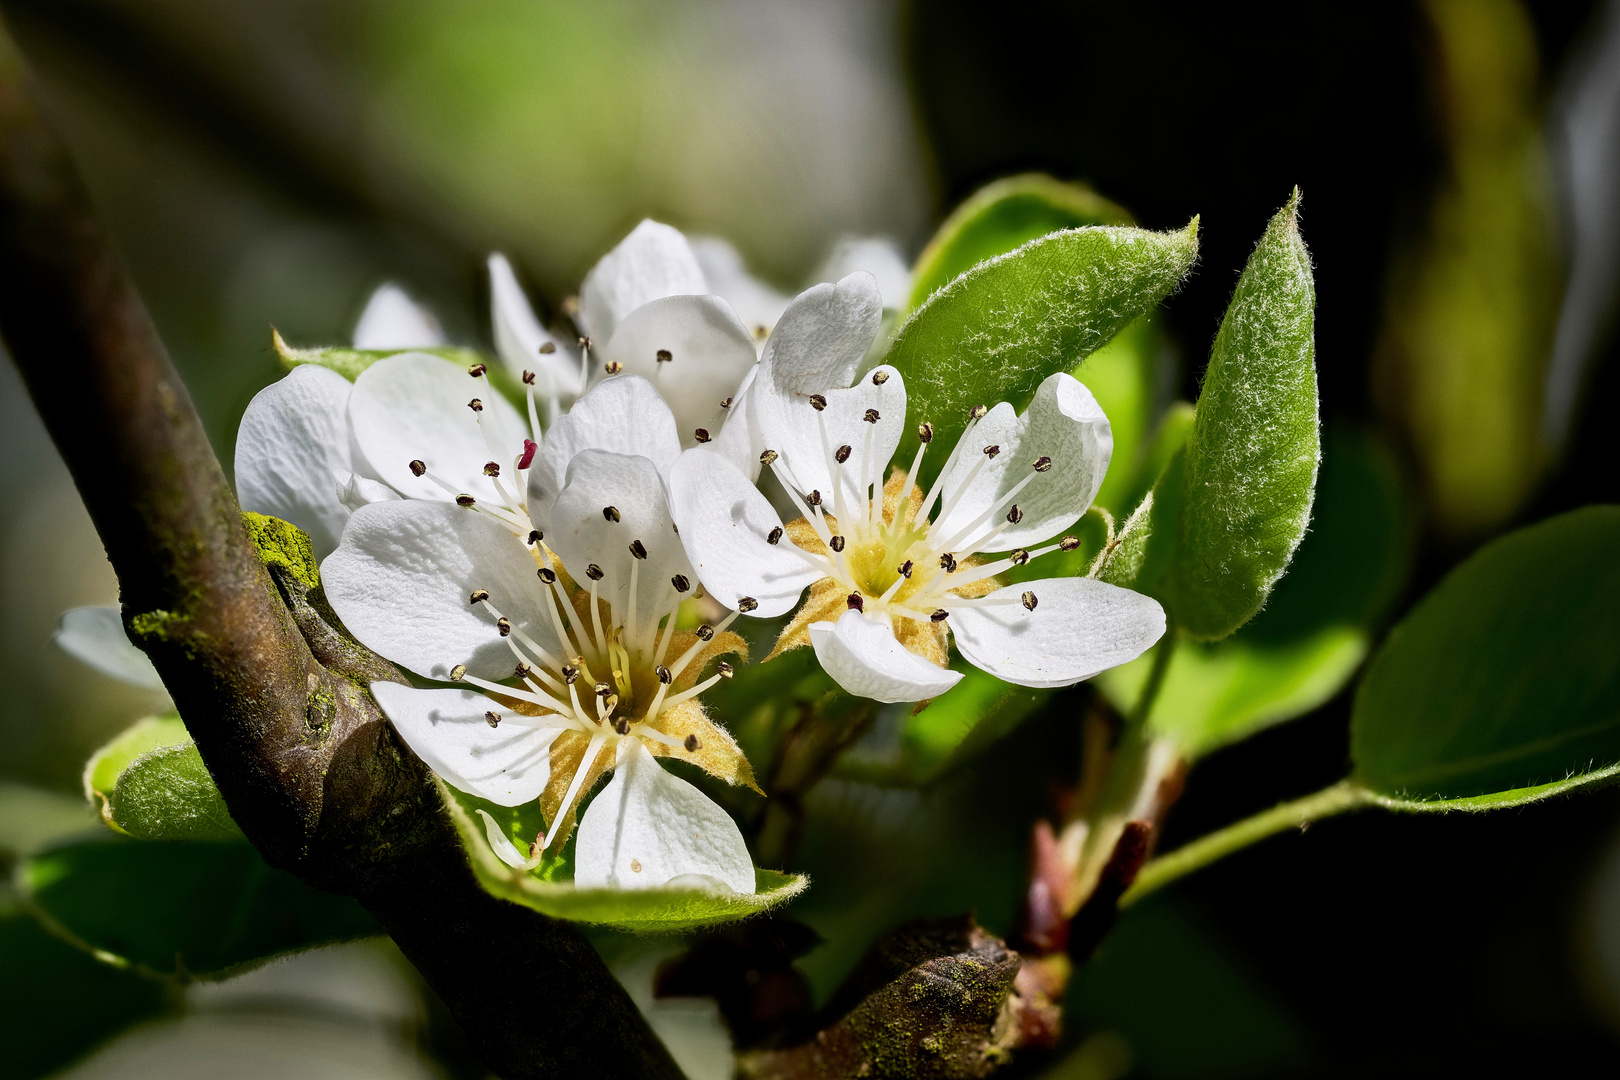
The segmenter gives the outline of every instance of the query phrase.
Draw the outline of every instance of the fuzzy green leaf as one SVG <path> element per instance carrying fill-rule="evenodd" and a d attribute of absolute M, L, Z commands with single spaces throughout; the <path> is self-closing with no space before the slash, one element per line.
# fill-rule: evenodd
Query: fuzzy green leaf
<path fill-rule="evenodd" d="M 1320 452 L 1314 346 L 1314 287 L 1310 259 L 1298 230 L 1298 190 L 1272 220 L 1244 270 L 1215 341 L 1186 452 L 1185 503 L 1175 561 L 1164 595 L 1171 620 L 1195 638 L 1215 640 L 1234 632 L 1260 609 L 1302 539 L 1309 521 Z"/>
<path fill-rule="evenodd" d="M 952 448 L 965 427 L 970 407 L 1007 401 L 1022 410 L 1042 380 L 1055 372 L 1070 370 L 1172 291 L 1192 266 L 1197 252 L 1197 219 L 1183 230 L 1163 234 L 1127 227 L 1090 227 L 1053 233 L 976 266 L 955 278 L 916 309 L 899 329 L 884 359 L 904 374 L 910 422 L 898 456 L 905 461 L 916 448 L 915 424 L 932 421 L 941 447 Z M 942 468 L 946 454 L 934 455 L 925 471 Z"/>
<path fill-rule="evenodd" d="M 514 869 L 501 862 L 488 843 L 482 821 L 470 812 L 452 789 L 440 782 L 440 786 L 477 879 L 490 894 L 531 908 L 549 916 L 641 933 L 670 933 L 742 919 L 765 911 L 798 895 L 808 885 L 808 878 L 756 868 L 756 893 L 749 895 L 713 892 L 694 888 L 661 888 L 630 890 L 579 888 L 567 881 L 545 880 L 557 867 L 544 865 L 532 873 Z"/>
<path fill-rule="evenodd" d="M 228 840 L 242 837 L 197 749 L 188 739 L 184 744 L 154 748 L 134 760 L 120 773 L 109 801 L 108 819 L 122 831 L 137 838 L 152 840 Z"/>
<path fill-rule="evenodd" d="M 1511 805 L 1610 777 L 1620 761 L 1620 544 L 1620 506 L 1596 506 L 1574 511 L 1517 531 L 1487 545 L 1450 573 L 1393 631 L 1369 667 L 1354 704 L 1351 739 L 1355 781 L 1404 808 L 1471 808 Z"/>
<path fill-rule="evenodd" d="M 96 802 L 98 795 L 103 801 L 113 794 L 119 774 L 140 755 L 161 747 L 177 745 L 191 741 L 189 733 L 176 712 L 162 716 L 143 718 L 124 730 L 91 756 L 82 775 L 86 800 Z"/>

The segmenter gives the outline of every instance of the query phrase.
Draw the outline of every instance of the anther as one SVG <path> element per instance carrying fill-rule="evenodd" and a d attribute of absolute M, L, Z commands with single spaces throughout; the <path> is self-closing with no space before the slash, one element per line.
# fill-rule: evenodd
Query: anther
<path fill-rule="evenodd" d="M 1033 591 L 1024 591 L 1021 598 L 1023 606 L 1030 611 L 1034 611 L 1038 603 L 1038 599 Z"/>
<path fill-rule="evenodd" d="M 578 680 L 580 673 L 579 668 L 572 664 L 566 664 L 561 667 L 561 673 L 565 681 L 568 685 L 572 685 Z"/>
<path fill-rule="evenodd" d="M 667 685 L 673 682 L 673 675 L 666 666 L 660 664 L 656 666 L 655 670 L 660 683 Z"/>
<path fill-rule="evenodd" d="M 1070 552 L 1075 550 L 1080 547 L 1081 543 L 1080 538 L 1072 535 L 1065 535 L 1059 542 L 1060 549 L 1065 552 Z"/>
<path fill-rule="evenodd" d="M 711 441 L 711 436 L 708 430 L 704 428 L 697 428 L 694 433 L 695 441 L 700 444 L 704 444 Z"/>
<path fill-rule="evenodd" d="M 484 475 L 497 478 L 500 474 L 500 466 L 497 462 L 491 461 L 485 464 L 483 468 Z"/>
<path fill-rule="evenodd" d="M 469 599 L 469 604 L 477 604 L 489 600 L 490 596 L 489 590 L 481 589 L 477 589 L 470 594 Z"/>
<path fill-rule="evenodd" d="M 623 368 L 622 364 L 618 361 L 608 361 L 604 366 L 604 370 L 607 375 L 616 375 L 622 372 Z"/>
<path fill-rule="evenodd" d="M 517 464 L 518 470 L 526 470 L 531 466 L 538 449 L 538 444 L 532 439 L 524 438 L 524 451 Z"/>
<path fill-rule="evenodd" d="M 476 363 L 468 367 L 468 374 L 472 377 L 476 378 L 484 376 L 487 371 L 487 366 L 482 363 Z"/>
<path fill-rule="evenodd" d="M 469 400 L 468 405 L 469 408 L 476 413 L 483 411 L 483 404 L 481 399 L 475 397 Z"/>
<path fill-rule="evenodd" d="M 875 424 L 881 419 L 879 412 L 874 408 L 867 408 L 863 415 L 863 420 L 868 423 Z"/>
<path fill-rule="evenodd" d="M 610 505 L 603 508 L 602 515 L 606 521 L 616 523 L 621 520 L 620 513 L 616 507 Z"/>
<path fill-rule="evenodd" d="M 857 611 L 864 612 L 864 598 L 862 594 L 858 592 L 853 592 L 847 596 L 846 602 L 848 609 Z"/>
<path fill-rule="evenodd" d="M 744 596 L 738 598 L 738 610 L 743 613 L 748 613 L 756 610 L 759 606 L 757 600 L 751 597 Z"/>
<path fill-rule="evenodd" d="M 733 403 L 733 397 L 728 396 L 720 401 L 720 407 L 723 409 L 729 409 Z"/>
<path fill-rule="evenodd" d="M 486 723 L 492 728 L 497 728 L 501 719 L 500 715 L 493 711 L 486 711 L 485 716 Z"/>
<path fill-rule="evenodd" d="M 1039 473 L 1044 473 L 1050 470 L 1052 466 L 1052 459 L 1048 456 L 1042 456 L 1033 463 L 1033 469 Z"/>
<path fill-rule="evenodd" d="M 592 340 L 590 337 L 582 335 L 578 339 L 578 344 L 582 349 L 587 350 L 593 346 Z"/>
<path fill-rule="evenodd" d="M 716 671 L 719 676 L 724 679 L 731 679 L 734 674 L 734 667 L 728 662 L 722 661 L 717 664 Z"/>
<path fill-rule="evenodd" d="M 948 617 L 949 613 L 946 609 L 940 608 L 933 611 L 929 617 L 932 622 L 937 623 L 944 622 Z"/>
<path fill-rule="evenodd" d="M 629 716 L 624 715 L 614 717 L 613 725 L 615 732 L 621 736 L 629 735 L 631 723 Z M 608 706 L 611 709 L 616 706 L 616 697 L 613 705 Z"/>
<path fill-rule="evenodd" d="M 531 530 L 527 539 L 527 543 L 530 547 L 543 541 L 543 533 L 538 530 Z"/>
<path fill-rule="evenodd" d="M 696 734 L 688 734 L 682 743 L 688 752 L 695 752 L 699 749 L 701 742 Z"/>
<path fill-rule="evenodd" d="M 808 401 L 817 412 L 824 410 L 827 406 L 827 399 L 822 394 L 811 394 Z"/>
<path fill-rule="evenodd" d="M 599 697 L 605 698 L 614 691 L 612 684 L 605 682 L 596 682 L 593 688 L 595 694 Z"/>
<path fill-rule="evenodd" d="M 451 669 L 449 676 L 451 681 L 460 681 L 465 675 L 467 671 L 467 667 L 462 664 L 458 664 Z"/>
<path fill-rule="evenodd" d="M 948 573 L 952 573 L 956 570 L 957 564 L 953 555 L 947 552 L 940 555 L 939 566 Z"/>
<path fill-rule="evenodd" d="M 472 508 L 475 504 L 476 500 L 471 495 L 465 494 L 461 494 L 456 497 L 456 503 L 463 508 Z"/>
<path fill-rule="evenodd" d="M 510 635 L 512 629 L 510 621 L 507 617 L 503 616 L 497 619 L 497 628 L 501 637 L 506 637 Z"/>
<path fill-rule="evenodd" d="M 549 355 L 556 352 L 556 344 L 550 341 L 545 341 L 538 348 L 538 353 L 545 355 Z"/>
<path fill-rule="evenodd" d="M 522 382 L 526 385 L 536 385 L 536 378 L 535 373 L 526 369 L 522 373 Z"/>
<path fill-rule="evenodd" d="M 712 640 L 715 634 L 714 628 L 708 624 L 704 624 L 699 626 L 695 632 L 697 637 L 704 641 L 708 641 Z"/>
<path fill-rule="evenodd" d="M 980 404 L 972 407 L 969 411 L 969 418 L 972 420 L 977 420 L 982 418 L 987 414 L 988 410 L 986 406 Z"/>
<path fill-rule="evenodd" d="M 660 349 L 656 351 L 655 358 L 656 362 L 660 364 L 671 362 L 673 358 L 671 351 L 667 349 Z"/>
<path fill-rule="evenodd" d="M 418 459 L 410 461 L 409 466 L 410 470 L 414 476 L 421 477 L 426 473 L 427 469 L 426 463 Z"/>
<path fill-rule="evenodd" d="M 871 379 L 873 385 L 881 386 L 889 380 L 890 372 L 881 369 L 873 372 Z"/>
<path fill-rule="evenodd" d="M 852 447 L 846 444 L 839 447 L 834 454 L 835 461 L 840 464 L 846 463 L 852 453 Z"/>
<path fill-rule="evenodd" d="M 520 661 L 515 665 L 514 677 L 521 679 L 527 679 L 532 673 L 533 669 L 526 663 Z"/>
<path fill-rule="evenodd" d="M 929 422 L 924 422 L 918 426 L 918 435 L 919 441 L 925 444 L 931 443 L 934 436 L 934 426 Z"/>
<path fill-rule="evenodd" d="M 761 454 L 760 459 L 761 464 L 765 466 L 771 465 L 779 456 L 775 450 L 767 449 Z"/>
<path fill-rule="evenodd" d="M 913 561 L 908 559 L 898 567 L 898 571 L 901 576 L 907 579 L 911 577 L 913 571 L 914 565 Z"/>
<path fill-rule="evenodd" d="M 813 489 L 806 497 L 807 504 L 811 506 L 819 506 L 822 502 L 822 496 L 818 489 Z"/>
<path fill-rule="evenodd" d="M 542 567 L 537 570 L 537 574 L 540 580 L 543 584 L 550 585 L 556 581 L 556 575 L 550 568 Z"/>
<path fill-rule="evenodd" d="M 592 563 L 587 565 L 585 572 L 587 577 L 591 580 L 596 581 L 602 580 L 605 575 L 603 571 L 597 564 Z"/>
<path fill-rule="evenodd" d="M 671 584 L 678 593 L 686 593 L 690 588 L 690 581 L 685 575 L 677 574 L 671 578 Z"/>
<path fill-rule="evenodd" d="M 645 560 L 648 556 L 647 550 L 639 538 L 630 543 L 629 549 L 633 556 L 640 560 Z"/>
<path fill-rule="evenodd" d="M 834 552 L 842 552 L 846 545 L 845 538 L 841 535 L 833 535 L 829 541 L 829 545 Z"/>
<path fill-rule="evenodd" d="M 1014 565 L 1022 566 L 1028 563 L 1030 557 L 1027 550 L 1021 548 L 1012 552 L 1009 556 L 1009 561 Z"/>
<path fill-rule="evenodd" d="M 984 447 L 983 452 L 987 458 L 994 459 L 1001 451 L 999 444 L 992 444 Z"/>
<path fill-rule="evenodd" d="M 1007 512 L 1006 519 L 1009 523 L 1014 524 L 1021 522 L 1023 515 L 1021 508 L 1015 503 Z"/>
<path fill-rule="evenodd" d="M 774 527 L 767 535 L 766 540 L 768 544 L 774 545 L 778 544 L 783 535 L 783 529 L 781 526 Z"/>

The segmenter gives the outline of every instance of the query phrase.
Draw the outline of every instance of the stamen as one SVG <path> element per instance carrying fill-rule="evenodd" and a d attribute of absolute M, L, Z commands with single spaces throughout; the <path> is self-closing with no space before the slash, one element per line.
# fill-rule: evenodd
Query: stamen
<path fill-rule="evenodd" d="M 1019 524 L 1024 516 L 1018 504 L 1014 504 L 1007 513 L 1006 518 L 1007 522 L 1011 524 Z"/>
<path fill-rule="evenodd" d="M 485 715 L 485 719 L 489 727 L 493 728 L 498 728 L 501 718 L 500 714 L 493 711 L 486 711 Z"/>
<path fill-rule="evenodd" d="M 715 634 L 713 627 L 706 624 L 699 626 L 695 632 L 697 637 L 701 640 L 705 642 L 712 640 Z"/>
<path fill-rule="evenodd" d="M 942 608 L 938 608 L 933 611 L 929 617 L 931 621 L 937 623 L 944 622 L 948 618 L 949 612 Z"/>
<path fill-rule="evenodd" d="M 616 507 L 610 505 L 603 508 L 602 513 L 604 520 L 614 523 L 620 522 L 621 518 L 620 513 Z"/>
<path fill-rule="evenodd" d="M 1033 591 L 1023 591 L 1021 598 L 1022 604 L 1026 610 L 1033 612 L 1036 608 L 1038 603 L 1038 599 Z"/>
<path fill-rule="evenodd" d="M 1009 562 L 1013 565 L 1023 566 L 1027 564 L 1030 557 L 1027 550 L 1020 548 L 1011 553 L 1009 557 Z"/>
<path fill-rule="evenodd" d="M 532 546 L 539 543 L 543 540 L 543 533 L 538 530 L 531 530 L 527 539 L 527 545 Z"/>
<path fill-rule="evenodd" d="M 562 665 L 561 672 L 566 683 L 571 686 L 577 681 L 580 676 L 580 671 L 578 667 L 570 663 Z"/>
<path fill-rule="evenodd" d="M 987 414 L 988 409 L 985 405 L 980 404 L 972 407 L 969 411 L 969 416 L 970 420 L 975 421 L 981 419 Z"/>
<path fill-rule="evenodd" d="M 813 489 L 804 497 L 809 506 L 818 507 L 822 505 L 822 496 L 818 489 Z"/>
<path fill-rule="evenodd" d="M 587 565 L 585 573 L 588 579 L 594 582 L 602 580 L 605 575 L 603 570 L 595 562 Z"/>
<path fill-rule="evenodd" d="M 1042 456 L 1033 463 L 1033 467 L 1036 472 L 1041 473 L 1049 471 L 1052 466 L 1052 459 L 1048 456 Z"/>
<path fill-rule="evenodd" d="M 666 349 L 658 349 L 655 354 L 655 360 L 659 365 L 673 361 L 673 356 L 670 350 Z"/>
<path fill-rule="evenodd" d="M 468 407 L 475 413 L 481 413 L 483 410 L 483 404 L 481 399 L 475 397 L 469 400 Z"/>
<path fill-rule="evenodd" d="M 522 373 L 521 378 L 522 384 L 533 387 L 536 383 L 536 378 L 535 373 L 526 369 Z M 540 351 L 545 351 L 544 345 Z M 547 345 L 551 344 L 548 341 Z M 552 351 L 555 351 L 553 346 Z"/>
<path fill-rule="evenodd" d="M 841 535 L 833 535 L 829 542 L 829 547 L 835 552 L 842 552 L 846 545 L 845 538 Z"/>
<path fill-rule="evenodd" d="M 662 664 L 658 664 L 655 669 L 659 682 L 666 685 L 673 682 L 673 676 L 667 667 Z"/>
<path fill-rule="evenodd" d="M 996 444 L 984 446 L 983 452 L 988 458 L 993 459 L 1000 454 L 1000 447 Z"/>
<path fill-rule="evenodd" d="M 462 664 L 458 664 L 451 669 L 449 676 L 451 681 L 462 681 L 466 675 L 467 669 L 466 665 Z"/>
<path fill-rule="evenodd" d="M 776 451 L 767 448 L 760 456 L 760 461 L 763 466 L 769 466 L 775 462 L 779 456 Z"/>
<path fill-rule="evenodd" d="M 684 575 L 677 573 L 671 578 L 671 583 L 677 593 L 685 594 L 690 588 L 690 580 Z"/>
<path fill-rule="evenodd" d="M 842 464 L 847 461 L 852 451 L 852 447 L 848 444 L 844 444 L 835 451 L 834 458 L 837 463 Z"/>
<path fill-rule="evenodd" d="M 932 442 L 934 435 L 934 426 L 929 422 L 924 422 L 918 426 L 918 438 L 921 443 L 927 444 Z"/>
<path fill-rule="evenodd" d="M 766 542 L 774 546 L 779 543 L 782 538 L 784 531 L 780 525 L 772 528 L 766 537 Z"/>
<path fill-rule="evenodd" d="M 537 570 L 537 575 L 539 579 L 543 584 L 550 585 L 556 581 L 556 576 L 553 571 L 546 567 L 542 567 Z"/>
<path fill-rule="evenodd" d="M 716 671 L 721 678 L 728 679 L 732 678 L 734 674 L 734 668 L 729 662 L 721 661 L 717 664 Z"/>
<path fill-rule="evenodd" d="M 824 395 L 818 394 L 809 395 L 809 403 L 818 413 L 827 407 L 827 400 Z"/>
<path fill-rule="evenodd" d="M 487 371 L 486 365 L 482 363 L 476 363 L 468 367 L 468 374 L 475 378 L 481 377 L 485 375 Z"/>
<path fill-rule="evenodd" d="M 555 837 L 562 822 L 566 819 L 568 812 L 600 750 L 606 739 L 606 733 L 598 733 L 593 735 L 566 793 L 558 808 L 556 817 L 540 846 L 542 851 L 547 849 Z"/>
<path fill-rule="evenodd" d="M 716 674 L 686 690 L 669 697 L 662 704 L 662 708 L 669 708 L 700 695 L 720 681 L 724 676 Z"/>
<path fill-rule="evenodd" d="M 953 573 L 957 568 L 957 564 L 953 555 L 948 552 L 940 554 L 939 563 L 940 567 L 945 570 L 947 574 Z"/>
<path fill-rule="evenodd" d="M 469 597 L 469 603 L 474 605 L 489 600 L 490 594 L 486 589 L 479 589 L 472 592 Z"/>
<path fill-rule="evenodd" d="M 1065 535 L 1059 542 L 1059 548 L 1065 552 L 1070 552 L 1080 547 L 1082 542 L 1078 537 L 1071 535 Z"/>
<path fill-rule="evenodd" d="M 414 476 L 421 477 L 426 473 L 427 469 L 426 463 L 419 459 L 410 461 L 409 466 L 410 470 Z"/>
<path fill-rule="evenodd" d="M 547 341 L 541 344 L 537 349 L 540 354 L 548 355 L 556 353 L 555 342 Z"/>
<path fill-rule="evenodd" d="M 496 625 L 501 637 L 509 637 L 512 631 L 512 627 L 509 619 L 503 616 L 497 619 Z"/>
<path fill-rule="evenodd" d="M 473 508 L 476 502 L 473 496 L 466 494 L 458 494 L 455 500 L 458 505 L 464 508 Z"/>
<path fill-rule="evenodd" d="M 758 601 L 751 597 L 744 596 L 738 598 L 738 611 L 742 613 L 748 613 L 758 609 Z"/>
<path fill-rule="evenodd" d="M 720 401 L 720 408 L 725 409 L 729 409 L 733 403 L 733 397 L 728 396 Z"/>
<path fill-rule="evenodd" d="M 499 477 L 501 471 L 499 463 L 490 460 L 483 467 L 483 474 L 489 477 Z"/>
<path fill-rule="evenodd" d="M 701 742 L 696 734 L 688 734 L 685 739 L 683 745 L 688 752 L 695 752 L 699 749 Z"/>
<path fill-rule="evenodd" d="M 866 423 L 873 424 L 878 423 L 881 418 L 879 411 L 874 408 L 867 408 L 863 415 L 863 419 Z"/>
<path fill-rule="evenodd" d="M 889 380 L 890 373 L 881 369 L 873 372 L 871 379 L 873 385 L 881 386 Z"/>
<path fill-rule="evenodd" d="M 635 539 L 629 546 L 629 550 L 636 559 L 640 560 L 644 560 L 648 558 L 647 550 L 640 539 Z"/>
<path fill-rule="evenodd" d="M 608 361 L 604 366 L 604 373 L 610 376 L 620 374 L 623 370 L 623 365 L 618 361 Z"/>
<path fill-rule="evenodd" d="M 913 561 L 908 559 L 898 567 L 898 572 L 903 578 L 908 579 L 911 577 L 914 565 Z"/>
<path fill-rule="evenodd" d="M 848 595 L 846 601 L 847 607 L 852 610 L 864 612 L 864 596 L 859 592 L 853 592 Z"/>
<path fill-rule="evenodd" d="M 704 428 L 696 428 L 694 434 L 694 439 L 699 444 L 705 444 L 711 441 L 711 437 L 709 431 Z"/>

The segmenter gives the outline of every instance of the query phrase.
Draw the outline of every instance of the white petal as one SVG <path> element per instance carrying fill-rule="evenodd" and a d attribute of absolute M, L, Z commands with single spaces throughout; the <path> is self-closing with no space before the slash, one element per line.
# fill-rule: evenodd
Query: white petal
<path fill-rule="evenodd" d="M 669 583 L 677 573 L 690 578 L 693 572 L 671 518 L 663 478 L 649 459 L 592 449 L 577 454 L 570 463 L 565 487 L 551 510 L 545 539 L 581 587 L 590 587 L 585 575 L 587 565 L 596 564 L 605 574 L 598 585 L 598 595 L 609 600 L 615 625 L 626 625 L 632 566 L 637 576 L 637 622 L 644 625 L 664 614 L 675 593 Z M 638 540 L 648 556 L 640 560 L 629 549 Z M 620 519 L 614 522 L 605 511 L 611 506 Z"/>
<path fill-rule="evenodd" d="M 338 471 L 334 473 L 333 477 L 339 502 L 351 512 L 371 503 L 387 501 L 398 501 L 401 497 L 399 493 L 379 482 L 357 474 Z"/>
<path fill-rule="evenodd" d="M 146 689 L 164 690 L 164 685 L 146 655 L 128 640 L 118 609 L 96 606 L 70 609 L 61 614 L 54 638 L 55 644 L 70 655 L 98 671 L 127 683 Z"/>
<path fill-rule="evenodd" d="M 857 271 L 835 284 L 818 284 L 795 298 L 773 331 L 761 358 L 771 372 L 770 382 L 776 393 L 801 397 L 849 386 L 859 365 L 876 336 L 882 317 L 882 299 L 872 275 Z"/>
<path fill-rule="evenodd" d="M 874 276 L 885 308 L 894 309 L 905 307 L 912 287 L 910 265 L 895 242 L 887 238 L 867 237 L 845 237 L 840 239 L 814 278 L 823 282 L 834 282 L 856 271 L 866 271 Z"/>
<path fill-rule="evenodd" d="M 824 622 L 811 623 L 808 629 L 818 659 L 826 672 L 848 693 L 888 703 L 919 701 L 938 696 L 953 687 L 962 677 L 960 673 L 940 667 L 910 652 L 897 640 L 889 623 L 881 618 L 849 609 L 836 623 Z"/>
<path fill-rule="evenodd" d="M 486 379 L 470 377 L 464 367 L 443 358 L 423 353 L 406 353 L 376 362 L 357 378 L 348 408 L 356 443 L 376 475 L 409 498 L 444 501 L 455 498 L 425 476 L 417 478 L 409 467 L 413 459 L 425 461 L 427 468 L 459 492 L 482 501 L 504 503 L 483 467 L 492 460 L 502 467 L 508 493 L 518 499 L 513 463 L 523 452 L 527 423 Z M 484 405 L 478 413 L 467 404 L 475 397 Z"/>
<path fill-rule="evenodd" d="M 676 228 L 647 219 L 642 221 L 631 233 L 593 267 L 582 283 L 580 294 L 580 320 L 583 331 L 602 347 L 612 339 L 619 322 L 645 303 L 667 296 L 701 294 L 709 292 L 700 266 L 684 236 Z"/>
<path fill-rule="evenodd" d="M 712 435 L 718 432 L 727 415 L 720 402 L 735 395 L 742 380 L 757 361 L 753 340 L 724 300 L 716 296 L 681 295 L 654 300 L 630 313 L 619 325 L 609 344 L 599 352 L 602 365 L 617 362 L 628 373 L 648 379 L 673 411 L 683 448 L 698 445 L 694 432 L 701 427 Z M 660 362 L 658 353 L 667 352 L 672 359 Z"/>
<path fill-rule="evenodd" d="M 951 609 L 949 620 L 957 648 L 965 659 L 1004 681 L 1031 687 L 1054 687 L 1072 684 L 1136 658 L 1153 645 L 1165 632 L 1165 616 L 1158 602 L 1142 594 L 1084 577 L 1046 579 L 1012 585 L 989 594 L 992 599 L 1009 599 L 1013 602 L 995 606 Z M 1032 612 L 1017 601 L 1025 590 L 1033 592 L 1039 602 Z"/>
<path fill-rule="evenodd" d="M 603 381 L 584 395 L 547 432 L 531 475 L 531 517 L 543 530 L 547 528 L 550 510 L 566 480 L 568 466 L 573 457 L 584 450 L 595 449 L 648 458 L 665 476 L 680 454 L 680 442 L 672 413 L 655 388 L 643 378 L 621 374 Z"/>
<path fill-rule="evenodd" d="M 765 447 L 762 433 L 755 422 L 752 389 L 760 367 L 757 363 L 750 368 L 737 389 L 720 430 L 708 448 L 728 459 L 749 477 L 750 482 L 757 480 L 762 468 L 760 456 Z"/>
<path fill-rule="evenodd" d="M 958 443 L 943 473 L 941 507 L 947 503 L 988 445 L 1000 446 L 1000 454 L 982 465 L 948 517 L 936 521 L 932 535 L 937 543 L 945 543 L 972 527 L 964 539 L 950 545 L 954 551 L 1008 551 L 1047 539 L 1072 524 L 1089 507 L 1101 485 L 1111 458 L 1113 441 L 1109 422 L 1090 391 L 1067 373 L 1055 373 L 1043 381 L 1023 417 L 1015 417 L 1011 404 L 999 403 Z M 1033 476 L 1032 481 L 1013 498 L 1023 517 L 983 548 L 977 542 L 1005 520 L 1005 507 L 977 525 L 972 524 L 1023 479 Z M 1033 463 L 1042 457 L 1051 457 L 1051 468 L 1034 474 Z"/>
<path fill-rule="evenodd" d="M 422 760 L 451 786 L 503 806 L 518 806 L 538 798 L 550 778 L 549 748 L 561 729 L 536 726 L 532 719 L 510 712 L 485 696 L 465 690 L 440 689 L 418 690 L 394 682 L 372 682 L 371 692 L 399 735 Z M 485 713 L 493 711 L 501 718 L 497 727 L 491 729 Z"/>
<path fill-rule="evenodd" d="M 311 364 L 298 367 L 254 396 L 243 415 L 236 441 L 234 476 L 242 509 L 282 518 L 308 533 L 318 559 L 335 548 L 350 512 L 339 499 L 333 485 L 333 473 L 354 471 L 347 408 L 353 387 L 345 378 L 326 368 Z"/>
<path fill-rule="evenodd" d="M 474 811 L 483 821 L 486 839 L 496 856 L 507 865 L 515 869 L 530 870 L 539 864 L 540 858 L 538 854 L 533 862 L 525 858 L 501 827 L 487 811 L 479 808 Z"/>
<path fill-rule="evenodd" d="M 490 516 L 451 504 L 405 500 L 367 505 L 353 515 L 339 548 L 320 566 L 327 598 L 349 631 L 375 652 L 419 674 L 446 680 L 455 664 L 466 664 L 472 674 L 496 680 L 512 674 L 516 661 L 486 608 L 469 603 L 472 591 L 488 589 L 493 606 L 554 655 L 562 655 L 546 608 L 535 561 L 523 542 Z"/>
<path fill-rule="evenodd" d="M 706 279 L 708 291 L 724 298 L 752 333 L 757 326 L 767 331 L 774 327 L 790 301 L 789 297 L 749 274 L 739 252 L 726 240 L 716 237 L 691 237 L 689 242 Z"/>
<path fill-rule="evenodd" d="M 575 883 L 580 888 L 600 887 L 630 889 L 659 887 L 682 875 L 699 874 L 715 879 L 734 892 L 752 894 L 755 890 L 754 867 L 738 827 L 726 813 L 691 784 L 665 771 L 637 738 L 620 742 L 619 758 L 611 782 L 593 800 L 580 821 L 576 846 Z"/>
<path fill-rule="evenodd" d="M 536 392 L 545 397 L 556 397 L 565 403 L 580 393 L 582 376 L 579 357 L 573 343 L 547 332 L 537 318 L 506 257 L 496 252 L 488 257 L 488 270 L 490 279 L 492 328 L 498 355 L 513 374 L 520 376 L 526 370 L 536 373 Z M 553 353 L 542 353 L 539 349 L 548 342 L 554 347 Z"/>
<path fill-rule="evenodd" d="M 741 596 L 753 597 L 760 606 L 752 614 L 762 618 L 784 614 L 797 603 L 803 589 L 823 575 L 790 549 L 791 541 L 784 536 L 776 546 L 768 543 L 765 536 L 783 524 L 766 498 L 732 462 L 705 447 L 684 452 L 670 476 L 670 499 L 681 539 L 695 572 L 710 594 L 724 606 L 735 609 Z"/>
<path fill-rule="evenodd" d="M 377 288 L 370 298 L 355 327 L 352 340 L 355 348 L 373 350 L 431 348 L 445 344 L 443 332 L 437 320 L 431 312 L 416 303 L 397 284 L 385 283 Z"/>
<path fill-rule="evenodd" d="M 771 368 L 762 365 L 751 404 L 767 445 L 781 454 L 788 472 L 800 492 L 819 491 L 829 512 L 837 513 L 831 470 L 837 468 L 835 455 L 845 445 L 851 452 L 840 470 L 847 507 L 851 514 L 866 503 L 861 488 L 862 477 L 881 486 L 906 424 L 907 404 L 904 380 L 894 368 L 883 365 L 848 389 L 829 388 L 821 392 L 828 405 L 818 412 L 805 397 L 781 393 L 779 384 L 767 389 Z M 873 424 L 864 420 L 870 409 L 875 411 L 879 419 Z M 888 376 L 881 385 L 873 383 L 872 376 Z"/>

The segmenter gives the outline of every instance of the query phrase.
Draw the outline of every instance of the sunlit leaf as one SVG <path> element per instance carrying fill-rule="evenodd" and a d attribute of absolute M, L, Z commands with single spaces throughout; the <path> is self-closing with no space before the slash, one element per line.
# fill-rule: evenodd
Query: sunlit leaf
<path fill-rule="evenodd" d="M 188 740 L 182 744 L 155 748 L 135 759 L 119 775 L 106 812 L 110 821 L 129 835 L 146 840 L 228 840 L 241 838 L 241 831 L 231 817 L 219 791 L 193 743 Z"/>

